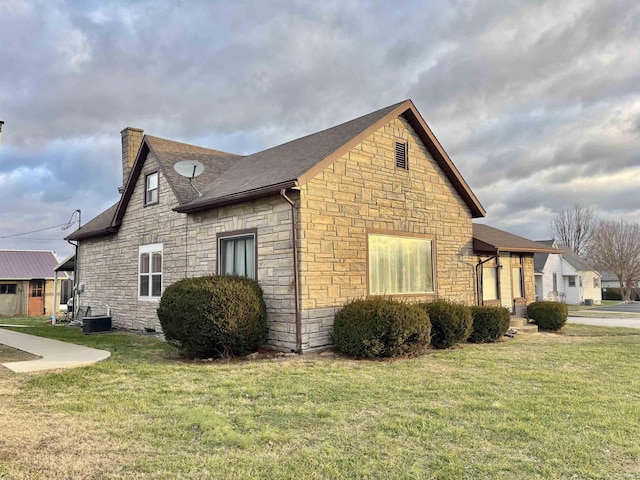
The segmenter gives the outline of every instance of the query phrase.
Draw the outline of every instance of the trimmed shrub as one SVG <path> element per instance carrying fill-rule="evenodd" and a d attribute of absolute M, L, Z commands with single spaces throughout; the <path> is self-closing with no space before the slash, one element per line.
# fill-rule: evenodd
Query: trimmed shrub
<path fill-rule="evenodd" d="M 486 306 L 470 306 L 473 320 L 472 332 L 468 340 L 474 343 L 485 343 L 494 342 L 501 338 L 508 331 L 510 323 L 510 313 L 508 309 L 504 307 Z"/>
<path fill-rule="evenodd" d="M 568 315 L 568 309 L 566 304 L 560 302 L 542 301 L 534 302 L 527 306 L 527 315 L 540 329 L 553 331 L 561 329 L 566 323 Z"/>
<path fill-rule="evenodd" d="M 464 304 L 441 299 L 430 302 L 419 304 L 428 314 L 431 321 L 432 331 L 431 345 L 435 348 L 442 349 L 452 347 L 454 344 L 464 342 L 469 338 L 472 330 L 472 318 L 470 308 Z"/>
<path fill-rule="evenodd" d="M 348 303 L 336 313 L 333 326 L 332 339 L 338 350 L 346 354 L 361 358 L 395 357 L 403 355 L 414 355 L 422 353 L 429 344 L 431 327 L 428 315 L 422 310 L 414 305 L 385 298 L 359 299 Z"/>
<path fill-rule="evenodd" d="M 267 333 L 266 310 L 261 288 L 256 281 L 242 277 L 222 275 L 209 276 L 183 279 L 167 287 L 162 296 L 157 313 L 167 342 L 177 347 L 182 356 L 202 358 L 245 355 L 254 351 L 265 342 Z"/>

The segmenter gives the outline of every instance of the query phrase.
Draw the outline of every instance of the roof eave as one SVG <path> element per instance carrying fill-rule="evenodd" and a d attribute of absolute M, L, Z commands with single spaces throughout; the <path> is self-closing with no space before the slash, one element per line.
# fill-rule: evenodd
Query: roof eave
<path fill-rule="evenodd" d="M 298 186 L 297 180 L 288 180 L 288 181 L 248 191 L 236 193 L 222 197 L 209 200 L 199 201 L 195 201 L 188 204 L 175 207 L 173 210 L 180 213 L 195 213 L 211 209 L 240 203 L 270 196 L 280 192 L 283 189 L 288 189 Z"/>
<path fill-rule="evenodd" d="M 118 228 L 111 226 L 100 230 L 83 233 L 76 234 L 72 234 L 63 239 L 69 241 L 67 240 L 76 241 L 83 240 L 94 237 L 102 236 L 110 234 L 117 232 Z"/>

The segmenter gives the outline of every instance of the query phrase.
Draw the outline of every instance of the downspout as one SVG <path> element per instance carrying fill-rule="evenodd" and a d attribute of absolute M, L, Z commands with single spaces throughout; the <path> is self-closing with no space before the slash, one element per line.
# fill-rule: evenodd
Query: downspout
<path fill-rule="evenodd" d="M 78 260 L 79 246 L 79 240 L 77 243 L 73 243 L 69 240 L 66 241 L 75 247 L 74 264 L 74 274 L 73 299 L 73 308 L 72 313 L 73 319 L 77 318 L 75 314 L 78 308 L 78 294 L 77 290 L 79 277 L 79 264 Z M 78 209 L 73 213 L 78 212 L 78 231 L 81 227 L 81 211 L 82 210 Z"/>
<path fill-rule="evenodd" d="M 294 291 L 295 313 L 296 341 L 296 353 L 302 354 L 301 316 L 299 297 L 299 287 L 298 264 L 297 241 L 295 206 L 294 202 L 286 195 L 286 189 L 281 189 L 280 194 L 285 201 L 290 204 L 291 208 L 292 222 L 291 220 L 292 230 L 293 254 Z"/>

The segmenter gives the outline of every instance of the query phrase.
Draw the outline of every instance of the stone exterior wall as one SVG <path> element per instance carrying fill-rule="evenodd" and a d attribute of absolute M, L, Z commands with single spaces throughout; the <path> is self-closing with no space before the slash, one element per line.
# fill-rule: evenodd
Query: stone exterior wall
<path fill-rule="evenodd" d="M 172 210 L 178 203 L 163 174 L 159 174 L 159 203 L 152 205 L 144 206 L 145 175 L 160 170 L 155 157 L 148 155 L 118 233 L 80 241 L 79 254 L 79 283 L 84 284 L 84 292 L 79 295 L 79 306 L 91 306 L 94 313 L 104 313 L 108 304 L 111 308 L 113 322 L 116 327 L 140 330 L 146 328 L 161 329 L 156 312 L 159 300 L 138 300 L 138 248 L 142 245 L 161 243 L 163 247 L 163 288 L 183 278 L 217 273 L 217 234 L 249 229 L 257 229 L 258 267 L 258 279 L 264 291 L 269 321 L 269 344 L 285 350 L 295 349 L 295 318 L 291 214 L 290 205 L 279 196 L 191 215 L 177 213 Z"/>
<path fill-rule="evenodd" d="M 441 170 L 409 123 L 401 118 L 392 121 L 359 144 L 301 187 L 300 222 L 300 259 L 303 330 L 303 349 L 317 349 L 328 344 L 335 311 L 348 301 L 368 296 L 367 258 L 368 234 L 374 231 L 423 236 L 435 240 L 435 294 L 410 296 L 408 300 L 419 301 L 437 296 L 475 304 L 474 259 L 472 248 L 472 227 L 470 210 Z M 408 141 L 408 171 L 395 167 L 395 141 Z"/>
<path fill-rule="evenodd" d="M 295 350 L 295 314 L 292 227 L 290 206 L 280 195 L 242 204 L 220 208 L 189 216 L 189 244 L 188 269 L 190 276 L 197 276 L 211 274 L 216 272 L 217 235 L 255 229 L 257 238 L 257 268 L 258 280 L 263 290 L 267 311 L 269 327 L 268 344 L 283 350 Z"/>
<path fill-rule="evenodd" d="M 78 258 L 79 268 L 78 284 L 84 285 L 84 291 L 78 295 L 78 306 L 90 306 L 93 313 L 105 313 L 106 305 L 110 305 L 114 326 L 140 330 L 146 328 L 160 330 L 157 316 L 158 299 L 138 300 L 138 262 L 139 246 L 157 243 L 163 243 L 163 288 L 185 276 L 185 227 L 186 215 L 171 211 L 177 203 L 176 198 L 163 175 L 159 175 L 158 203 L 144 206 L 145 176 L 160 169 L 156 159 L 149 155 L 138 179 L 120 228 L 116 234 L 88 239 L 80 241 Z"/>

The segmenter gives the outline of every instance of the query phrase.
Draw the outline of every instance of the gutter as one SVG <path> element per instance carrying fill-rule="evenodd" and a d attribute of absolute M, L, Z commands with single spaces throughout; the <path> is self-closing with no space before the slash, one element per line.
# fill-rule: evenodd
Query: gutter
<path fill-rule="evenodd" d="M 286 194 L 286 189 L 282 188 L 279 193 L 285 201 L 290 204 L 292 217 L 292 230 L 293 258 L 294 290 L 295 312 L 296 342 L 296 353 L 302 354 L 301 318 L 299 295 L 299 284 L 298 265 L 297 242 L 295 207 L 294 203 Z"/>
<path fill-rule="evenodd" d="M 297 185 L 297 180 L 290 180 L 280 183 L 242 192 L 232 194 L 217 198 L 197 201 L 184 205 L 177 206 L 173 210 L 180 213 L 194 213 L 210 209 L 215 207 L 219 207 L 236 204 L 246 201 L 262 198 L 279 193 L 282 197 L 282 191 L 293 187 Z"/>

